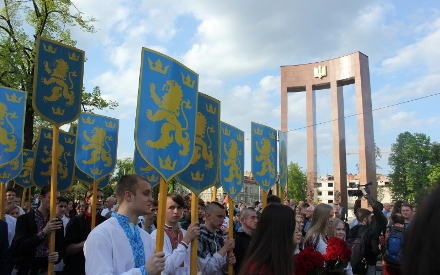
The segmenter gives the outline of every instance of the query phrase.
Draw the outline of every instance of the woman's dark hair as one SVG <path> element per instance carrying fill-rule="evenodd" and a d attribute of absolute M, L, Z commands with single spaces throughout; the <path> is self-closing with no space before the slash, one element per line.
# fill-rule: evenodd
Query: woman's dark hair
<path fill-rule="evenodd" d="M 396 213 L 402 214 L 401 213 L 401 209 L 402 205 L 404 202 L 399 200 L 397 201 L 393 204 L 392 212 L 391 216 Z"/>
<path fill-rule="evenodd" d="M 257 228 L 253 234 L 252 239 L 246 254 L 245 261 L 241 267 L 239 274 L 244 275 L 260 274 L 265 273 L 269 274 L 290 275 L 294 273 L 294 262 L 293 258 L 294 252 L 293 236 L 296 224 L 295 213 L 290 207 L 280 204 L 270 204 L 265 207 L 258 221 Z"/>
<path fill-rule="evenodd" d="M 418 209 L 417 215 L 415 215 L 411 221 L 411 225 L 408 227 L 404 237 L 403 247 L 404 255 L 403 271 L 405 275 L 420 274 L 440 274 L 440 265 L 435 263 L 440 256 L 440 238 L 438 238 L 438 233 L 440 230 L 440 224 L 439 220 L 440 214 L 440 182 L 438 182 L 437 187 L 424 201 Z"/>

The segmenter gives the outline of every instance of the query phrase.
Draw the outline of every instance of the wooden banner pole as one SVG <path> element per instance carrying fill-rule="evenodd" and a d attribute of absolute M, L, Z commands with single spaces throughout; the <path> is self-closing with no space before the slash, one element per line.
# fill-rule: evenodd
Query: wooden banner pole
<path fill-rule="evenodd" d="M 50 220 L 56 218 L 57 192 L 57 170 L 58 148 L 58 144 L 59 130 L 58 126 L 53 125 L 53 129 L 52 146 L 52 150 L 51 177 L 51 181 L 50 204 Z M 55 237 L 56 235 L 54 230 L 50 235 L 49 242 L 49 254 L 55 252 Z M 48 274 L 54 274 L 54 263 L 48 263 Z"/>
<path fill-rule="evenodd" d="M 29 212 L 32 208 L 32 187 L 29 187 L 28 196 L 28 210 Z"/>
<path fill-rule="evenodd" d="M 190 275 L 197 275 L 197 264 L 198 238 L 196 238 L 191 242 L 190 261 Z M 191 202 L 191 222 L 199 221 L 198 220 L 198 196 L 194 193 L 192 193 Z"/>
<path fill-rule="evenodd" d="M 0 219 L 5 220 L 5 209 L 6 205 L 5 198 L 6 198 L 5 191 L 6 190 L 5 185 L 3 182 L 0 182 Z"/>
<path fill-rule="evenodd" d="M 262 198 L 263 202 L 263 207 L 264 209 L 267 205 L 267 192 L 263 190 Z"/>
<path fill-rule="evenodd" d="M 161 177 L 159 190 L 158 207 L 157 227 L 156 244 L 156 252 L 160 252 L 163 251 L 164 237 L 165 217 L 167 196 L 168 188 L 168 184 L 165 180 L 165 179 Z"/>
<path fill-rule="evenodd" d="M 217 195 L 217 188 L 215 185 L 213 188 L 213 195 L 211 200 L 212 202 L 216 201 Z"/>
<path fill-rule="evenodd" d="M 90 213 L 92 217 L 91 224 L 91 230 L 93 230 L 96 225 L 96 221 L 97 207 L 97 190 L 98 182 L 95 180 L 94 179 L 93 186 L 93 195 L 92 193 L 93 199 L 92 198 L 93 203 L 91 209 L 92 207 L 92 213 Z"/>
<path fill-rule="evenodd" d="M 230 196 L 229 198 L 228 205 L 229 220 L 228 235 L 228 239 L 233 239 L 233 233 L 234 225 L 233 221 L 234 215 L 234 205 L 233 201 Z M 234 266 L 230 265 L 228 267 L 228 274 L 233 274 L 233 267 Z M 228 252 L 228 258 L 232 256 L 233 255 L 233 251 L 229 251 L 231 252 Z"/>
<path fill-rule="evenodd" d="M 25 202 L 26 194 L 26 190 L 29 188 L 23 188 L 23 192 L 21 200 L 21 205 L 19 206 L 23 208 Z"/>

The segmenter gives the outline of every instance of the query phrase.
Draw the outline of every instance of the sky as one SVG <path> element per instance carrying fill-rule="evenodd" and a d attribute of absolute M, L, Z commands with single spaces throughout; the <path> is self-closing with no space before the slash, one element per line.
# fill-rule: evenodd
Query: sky
<path fill-rule="evenodd" d="M 91 34 L 76 28 L 72 30 L 72 37 L 77 40 L 77 47 L 86 52 L 84 83 L 87 90 L 99 85 L 104 99 L 118 101 L 119 108 L 99 113 L 120 119 L 118 158 L 133 157 L 135 121 L 142 47 L 153 49 L 174 58 L 199 74 L 199 91 L 221 100 L 221 120 L 245 131 L 245 170 L 250 171 L 250 126 L 251 120 L 280 130 L 281 91 L 280 66 L 309 63 L 335 58 L 359 51 L 369 57 L 375 143 L 382 150 L 382 157 L 377 163 L 381 168 L 376 172 L 386 174 L 391 172 L 387 162 L 391 146 L 399 134 L 408 131 L 412 133 L 424 133 L 439 143 L 440 63 L 440 1 L 418 1 L 288 0 L 266 1 L 259 0 L 221 1 L 208 1 L 164 0 L 158 1 L 74 0 L 74 4 L 87 16 L 94 16 L 98 21 L 94 24 L 98 32 Z M 305 170 L 306 166 L 305 93 L 290 93 L 288 97 L 288 162 L 296 162 Z M 359 161 L 354 85 L 344 87 L 344 110 L 346 117 L 347 173 L 357 173 L 356 166 Z M 317 126 L 318 175 L 333 174 L 331 123 L 323 123 Z M 331 121 L 330 90 L 316 91 L 316 123 Z"/>

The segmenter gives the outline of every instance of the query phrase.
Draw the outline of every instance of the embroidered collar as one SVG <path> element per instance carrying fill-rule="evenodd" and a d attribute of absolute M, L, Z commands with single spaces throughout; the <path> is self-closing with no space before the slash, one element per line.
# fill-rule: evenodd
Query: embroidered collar
<path fill-rule="evenodd" d="M 112 217 L 115 217 L 126 235 L 132 249 L 133 257 L 134 255 L 135 268 L 140 268 L 144 267 L 145 263 L 145 253 L 142 239 L 141 239 L 139 231 L 137 226 L 134 227 L 134 233 L 130 227 L 129 218 L 126 216 L 116 213 L 112 213 Z"/>

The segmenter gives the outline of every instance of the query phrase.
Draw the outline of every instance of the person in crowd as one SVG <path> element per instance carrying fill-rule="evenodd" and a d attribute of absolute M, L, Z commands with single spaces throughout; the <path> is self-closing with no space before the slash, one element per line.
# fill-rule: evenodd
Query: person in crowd
<path fill-rule="evenodd" d="M 11 274 L 10 265 L 10 256 L 8 236 L 8 224 L 4 221 L 0 219 L 0 275 L 9 275 Z"/>
<path fill-rule="evenodd" d="M 106 207 L 101 211 L 101 216 L 105 217 L 105 216 L 108 212 L 113 211 L 113 208 L 115 204 L 116 199 L 115 198 L 110 196 L 111 197 L 109 197 L 103 202 L 106 203 Z"/>
<path fill-rule="evenodd" d="M 390 219 L 390 223 L 388 223 L 388 226 L 391 226 L 392 224 L 392 222 L 391 217 L 396 213 L 402 214 L 401 213 L 401 207 L 404 202 L 400 200 L 399 200 L 395 202 L 394 202 L 391 212 Z"/>
<path fill-rule="evenodd" d="M 83 215 L 86 210 L 87 206 L 87 205 L 84 199 L 80 199 L 76 207 L 76 214 L 75 216 Z"/>
<path fill-rule="evenodd" d="M 382 212 L 383 212 L 384 217 L 387 217 L 390 212 L 391 214 L 391 207 L 390 203 L 384 203 L 383 205 L 383 209 L 384 208 Z"/>
<path fill-rule="evenodd" d="M 338 218 L 333 218 L 330 236 L 339 238 L 345 241 L 347 233 L 346 232 L 346 223 L 340 219 Z M 344 268 L 344 273 L 347 275 L 353 275 L 352 267 L 351 266 L 349 262 L 346 268 Z"/>
<path fill-rule="evenodd" d="M 157 227 L 157 222 L 158 206 L 158 202 L 155 200 L 154 200 L 150 207 L 148 215 L 145 216 L 144 223 L 144 227 L 143 227 L 150 235 Z"/>
<path fill-rule="evenodd" d="M 383 255 L 382 260 L 382 269 L 384 275 L 402 275 L 403 273 L 401 269 L 402 266 L 398 263 L 387 261 L 388 257 L 385 255 L 389 254 L 388 246 L 388 242 L 387 242 L 389 238 L 395 236 L 399 236 L 401 241 L 400 246 L 404 241 L 404 235 L 405 231 L 404 224 L 405 220 L 402 214 L 395 213 L 392 218 L 393 225 L 389 227 L 389 231 L 386 237 L 384 249 L 382 255 Z M 392 245 L 396 247 L 396 244 Z M 401 247 L 399 248 L 403 249 L 402 245 Z"/>
<path fill-rule="evenodd" d="M 205 202 L 201 199 L 199 197 L 198 202 L 198 219 L 199 225 L 203 224 L 204 223 L 205 207 Z M 191 223 L 191 213 L 188 213 L 184 221 L 181 222 L 181 228 L 185 229 L 186 230 L 188 228 Z"/>
<path fill-rule="evenodd" d="M 19 213 L 19 207 L 16 205 L 14 204 L 13 204 L 6 206 L 5 213 L 6 214 L 10 215 L 10 216 L 15 218 L 16 219 L 18 218 L 20 214 Z"/>
<path fill-rule="evenodd" d="M 221 275 L 226 271 L 227 271 L 228 265 L 234 265 L 236 261 L 235 255 L 228 257 L 227 252 L 234 250 L 235 240 L 233 239 L 229 239 L 225 241 L 222 236 L 220 229 L 223 223 L 226 213 L 225 208 L 220 204 L 216 202 L 210 202 L 205 209 L 205 224 L 200 225 L 200 234 L 198 238 L 198 267 L 202 274 Z"/>
<path fill-rule="evenodd" d="M 87 206 L 87 210 L 82 214 L 76 216 L 68 222 L 65 235 L 67 248 L 66 249 L 66 255 L 64 261 L 65 264 L 64 271 L 66 275 L 74 274 L 77 275 L 85 275 L 85 260 L 83 248 L 86 240 L 92 229 L 91 226 L 92 214 L 92 208 L 94 204 L 93 188 L 90 188 L 85 195 L 85 202 Z M 103 198 L 103 192 L 101 189 L 97 189 L 96 200 L 96 206 L 98 210 L 101 207 Z M 105 221 L 105 218 L 98 213 L 96 213 L 96 226 Z"/>
<path fill-rule="evenodd" d="M 279 197 L 275 195 L 269 195 L 267 198 L 267 205 L 274 203 L 279 203 L 280 205 L 281 201 L 280 197 Z"/>
<path fill-rule="evenodd" d="M 298 247 L 299 251 L 303 250 L 304 246 L 304 244 L 305 238 L 303 234 L 304 224 L 304 216 L 300 214 L 297 214 L 295 217 L 297 224 L 298 229 L 301 233 L 302 234 L 300 242 Z"/>
<path fill-rule="evenodd" d="M 440 257 L 440 238 L 438 238 L 438 232 L 440 232 L 440 224 L 439 220 L 440 214 L 440 181 L 433 186 L 434 189 L 431 194 L 425 198 L 418 208 L 418 212 L 411 224 L 406 230 L 405 236 L 405 240 L 403 244 L 403 268 L 402 268 L 404 275 L 423 274 L 440 274 L 440 266 L 437 261 Z"/>
<path fill-rule="evenodd" d="M 19 206 L 21 202 L 21 201 L 17 204 L 16 203 L 17 192 L 16 192 L 15 188 L 11 187 L 10 187 L 6 189 L 6 206 L 15 205 L 13 204 L 17 205 L 18 209 L 19 209 L 19 215 L 21 215 L 25 214 L 24 210 Z"/>
<path fill-rule="evenodd" d="M 307 203 L 303 203 L 300 214 L 302 214 L 305 218 L 307 211 L 307 210 L 310 205 Z"/>
<path fill-rule="evenodd" d="M 315 207 L 313 206 L 309 206 L 306 211 L 305 216 L 305 225 L 303 229 L 303 235 L 305 236 L 308 231 L 310 228 L 313 217 L 313 215 Z"/>
<path fill-rule="evenodd" d="M 64 229 L 61 221 L 56 218 L 49 220 L 50 210 L 50 185 L 45 185 L 41 189 L 39 198 L 41 202 L 38 209 L 19 216 L 17 220 L 15 235 L 11 247 L 13 264 L 15 265 L 14 270 L 15 274 L 19 275 L 26 274 L 40 274 L 46 271 L 49 262 L 57 263 L 61 261 L 65 250 L 64 233 Z M 55 234 L 55 252 L 49 254 L 49 238 L 51 234 Z"/>
<path fill-rule="evenodd" d="M 139 216 L 148 215 L 153 201 L 151 187 L 146 178 L 139 175 L 129 174 L 121 177 L 116 186 L 115 192 L 119 205 L 118 212 L 113 214 L 111 218 L 105 221 L 94 229 L 88 237 L 84 247 L 85 259 L 85 270 L 87 274 L 158 274 L 164 270 L 165 266 L 165 261 L 164 252 L 154 253 L 155 247 L 154 243 L 149 234 L 145 231 L 140 229 L 137 224 Z"/>
<path fill-rule="evenodd" d="M 403 203 L 401 206 L 401 213 L 405 220 L 404 223 L 404 228 L 408 227 L 411 221 L 413 213 L 413 208 L 410 204 L 406 203 Z"/>
<path fill-rule="evenodd" d="M 60 197 L 58 200 L 56 210 L 56 218 L 62 221 L 63 222 L 64 234 L 63 236 L 65 236 L 67 224 L 69 220 L 69 218 L 65 215 L 67 211 L 68 205 L 68 199 L 64 198 L 65 197 Z M 54 266 L 54 270 L 57 275 L 61 275 L 65 273 L 63 273 L 64 266 L 64 262 L 62 258 L 59 263 Z"/>
<path fill-rule="evenodd" d="M 301 213 L 301 207 L 297 206 L 295 209 L 295 214 L 297 215 Z"/>
<path fill-rule="evenodd" d="M 234 237 L 235 243 L 234 253 L 236 257 L 236 263 L 234 266 L 234 270 L 237 274 L 240 269 L 241 264 L 242 264 L 248 248 L 252 238 L 253 232 L 256 230 L 258 222 L 257 214 L 255 210 L 248 208 L 243 211 L 240 215 L 241 226 L 238 231 L 234 233 Z"/>
<path fill-rule="evenodd" d="M 182 215 L 183 206 L 186 204 L 184 200 L 178 193 L 172 193 L 167 195 L 165 225 L 165 230 L 163 251 L 165 254 L 165 268 L 162 274 L 165 275 L 190 275 L 190 245 L 193 239 L 197 238 L 200 233 L 200 229 L 197 221 L 189 226 L 187 231 L 181 228 L 178 223 Z M 151 237 L 155 243 L 157 235 L 157 230 L 152 232 Z"/>
<path fill-rule="evenodd" d="M 294 198 L 290 199 L 289 203 L 291 208 L 293 209 L 291 210 L 295 210 L 296 206 L 295 204 L 295 200 L 293 199 Z"/>
<path fill-rule="evenodd" d="M 258 222 L 257 227 L 252 237 L 253 241 L 251 242 L 243 263 L 238 274 L 241 275 L 262 274 L 267 275 L 288 274 L 294 274 L 295 267 L 293 257 L 295 249 L 294 241 L 296 221 L 295 220 L 295 214 L 290 207 L 280 204 L 270 204 L 264 209 Z"/>
<path fill-rule="evenodd" d="M 298 222 L 297 221 L 295 228 L 293 240 L 295 248 L 294 254 L 298 254 L 301 250 L 300 246 L 302 241 L 304 237 L 302 235 L 302 231 L 300 230 L 300 226 Z"/>
<path fill-rule="evenodd" d="M 330 221 L 333 216 L 333 208 L 326 204 L 321 203 L 317 205 L 313 212 L 313 218 L 311 222 L 310 228 L 307 232 L 305 239 L 305 247 L 311 246 L 314 250 L 318 251 L 322 254 L 326 254 L 327 241 L 330 234 Z"/>

